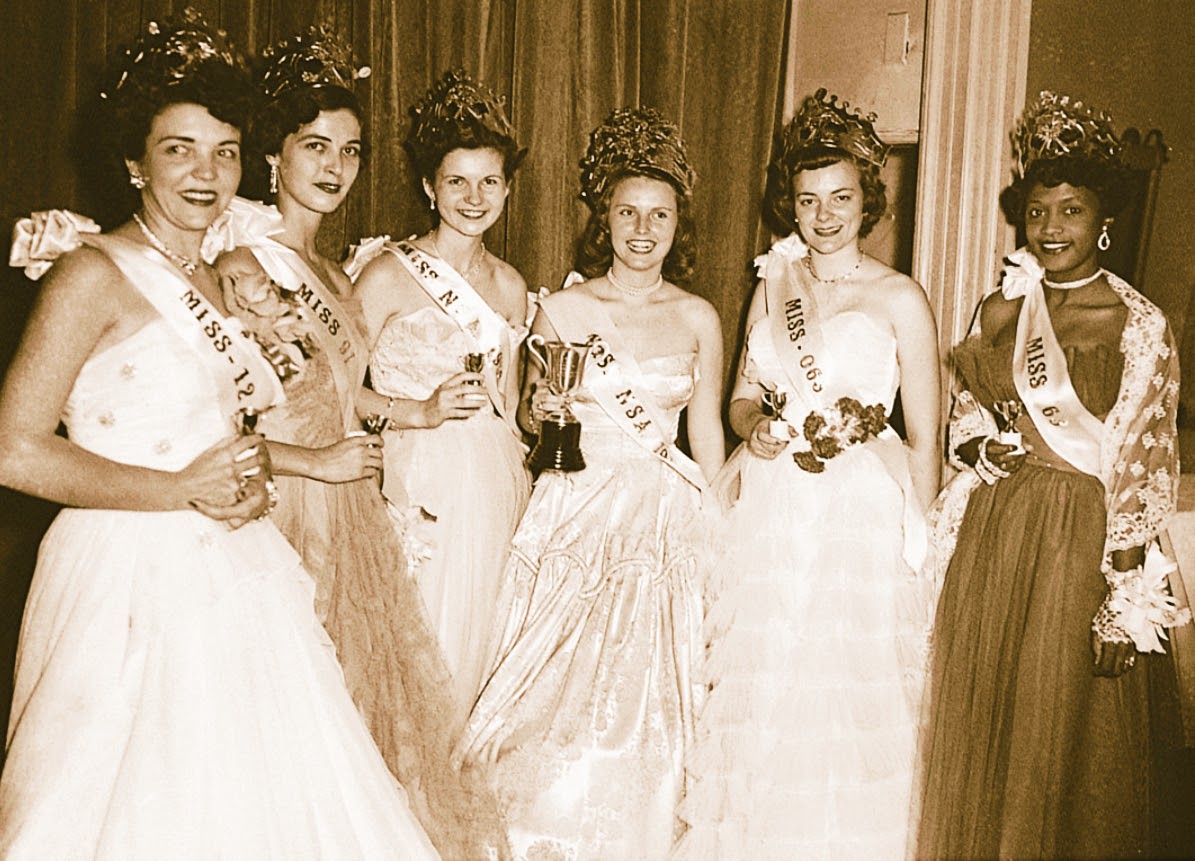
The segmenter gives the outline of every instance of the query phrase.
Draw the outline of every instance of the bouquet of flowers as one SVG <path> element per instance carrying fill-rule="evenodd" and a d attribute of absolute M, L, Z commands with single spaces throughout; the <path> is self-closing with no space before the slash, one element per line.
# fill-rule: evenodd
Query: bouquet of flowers
<path fill-rule="evenodd" d="M 888 425 L 883 405 L 865 406 L 853 398 L 843 396 L 830 408 L 809 413 L 803 424 L 803 435 L 811 448 L 793 453 L 793 459 L 803 470 L 813 473 L 825 472 L 825 461 L 836 456 L 846 449 L 875 437 Z"/>
<path fill-rule="evenodd" d="M 223 273 L 220 277 L 220 285 L 227 309 L 243 323 L 246 332 L 256 340 L 278 375 L 284 383 L 301 373 L 304 362 L 318 351 L 313 328 L 303 306 L 296 295 L 271 279 L 262 269 L 251 272 Z"/>

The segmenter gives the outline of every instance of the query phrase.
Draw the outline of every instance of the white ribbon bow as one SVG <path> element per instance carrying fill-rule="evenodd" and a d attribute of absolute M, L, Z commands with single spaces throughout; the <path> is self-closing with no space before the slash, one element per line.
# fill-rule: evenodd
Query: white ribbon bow
<path fill-rule="evenodd" d="M 58 257 L 79 247 L 82 242 L 81 234 L 86 233 L 100 234 L 100 227 L 88 217 L 65 210 L 51 210 L 32 213 L 30 217 L 18 220 L 14 227 L 9 265 L 23 269 L 29 279 L 38 280 L 51 266 Z"/>

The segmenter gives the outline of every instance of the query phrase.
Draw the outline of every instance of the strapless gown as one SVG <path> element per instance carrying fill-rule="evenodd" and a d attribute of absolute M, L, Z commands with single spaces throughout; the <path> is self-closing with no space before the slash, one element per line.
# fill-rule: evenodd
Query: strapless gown
<path fill-rule="evenodd" d="M 925 742 L 924 808 L 916 857 L 927 859 L 984 858 L 1127 858 L 1148 856 L 1150 818 L 1151 674 L 1163 671 L 1167 655 L 1139 653 L 1133 670 L 1113 679 L 1094 675 L 1090 625 L 1108 590 L 1101 568 L 1108 519 L 1104 487 L 1098 478 L 1078 471 L 1050 448 L 1025 414 L 1017 425 L 1032 453 L 1018 472 L 990 486 L 981 484 L 972 492 L 943 584 L 934 636 L 932 688 Z M 1070 375 L 1078 399 L 1096 416 L 1105 416 L 1116 404 L 1126 357 L 1110 346 L 1079 349 L 1063 344 Z M 956 347 L 954 358 L 964 384 L 983 405 L 1018 398 L 1012 376 L 1012 344 L 993 348 L 974 336 Z"/>
<path fill-rule="evenodd" d="M 582 388 L 573 409 L 582 424 L 582 446 L 588 466 L 581 473 L 542 473 L 514 540 L 506 574 L 494 668 L 471 716 L 463 746 L 467 757 L 493 763 L 492 775 L 510 828 L 509 837 L 517 857 L 528 859 L 660 859 L 666 857 L 675 833 L 675 806 L 681 792 L 683 751 L 691 735 L 695 688 L 692 670 L 700 653 L 701 604 L 695 583 L 705 532 L 699 492 L 665 464 L 627 437 Z M 653 399 L 675 435 L 677 418 L 694 391 L 695 354 L 641 360 L 643 394 Z"/>
<path fill-rule="evenodd" d="M 687 763 L 688 791 L 680 812 L 688 826 L 675 857 L 713 861 L 903 859 L 914 778 L 914 751 L 929 611 L 929 591 L 903 560 L 907 490 L 907 453 L 891 428 L 880 437 L 848 449 L 828 461 L 820 475 L 802 470 L 787 451 L 771 461 L 755 457 L 742 445 L 729 460 L 717 484 L 738 483 L 739 495 L 729 514 L 727 548 L 709 586 L 705 679 L 712 687 L 698 720 L 696 742 Z M 859 312 L 847 312 L 825 320 L 822 365 L 828 376 L 828 402 L 847 395 L 890 411 L 900 378 L 893 335 Z M 805 418 L 777 355 L 766 319 L 749 331 L 745 372 L 749 379 L 790 393 L 785 418 L 799 431 Z"/>
<path fill-rule="evenodd" d="M 151 512 L 68 508 L 57 517 L 44 539 L 22 626 L 6 766 L 0 786 L 0 856 L 9 859 L 99 859 L 326 858 L 429 859 L 438 857 L 407 805 L 405 793 L 391 776 L 346 690 L 333 647 L 313 612 L 313 584 L 290 545 L 268 519 L 233 530 L 194 511 Z M 110 460 L 170 471 L 179 469 L 232 431 L 231 417 L 222 414 L 210 373 L 160 319 L 87 361 L 78 375 L 63 417 L 73 442 Z"/>
<path fill-rule="evenodd" d="M 468 419 L 447 421 L 437 428 L 392 430 L 385 433 L 385 492 L 397 528 L 405 541 L 410 569 L 419 584 L 433 630 L 439 639 L 453 679 L 462 722 L 481 685 L 486 659 L 486 638 L 494 623 L 494 612 L 509 544 L 531 490 L 524 462 L 525 448 L 511 427 L 490 408 L 484 408 Z M 428 306 L 408 315 L 389 319 L 381 331 L 370 361 L 372 387 L 382 395 L 425 400 L 446 379 L 464 370 L 464 354 L 474 348 L 466 335 L 439 308 Z"/>

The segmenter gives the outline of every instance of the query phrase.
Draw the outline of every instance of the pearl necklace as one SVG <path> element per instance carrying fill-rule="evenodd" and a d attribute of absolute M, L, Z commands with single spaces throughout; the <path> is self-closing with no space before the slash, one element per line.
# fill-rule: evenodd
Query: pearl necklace
<path fill-rule="evenodd" d="M 486 253 L 484 242 L 482 242 L 472 256 L 466 269 L 460 272 L 463 279 L 467 282 L 471 282 L 474 275 Z M 434 252 L 437 256 L 446 263 L 448 263 L 447 259 L 440 250 L 436 241 L 434 233 L 429 233 L 428 238 Z"/>
<path fill-rule="evenodd" d="M 178 254 L 170 249 L 148 226 L 138 213 L 134 213 L 133 217 L 144 236 L 151 246 L 182 270 L 189 277 L 194 276 L 200 263 L 185 256 Z"/>
<path fill-rule="evenodd" d="M 661 273 L 654 282 L 646 286 L 635 286 L 627 283 L 614 274 L 612 267 L 607 272 L 607 279 L 612 286 L 627 295 L 635 297 L 643 297 L 649 295 L 659 289 L 663 284 L 663 278 Z"/>
<path fill-rule="evenodd" d="M 1056 289 L 1069 290 L 1077 289 L 1092 283 L 1106 274 L 1106 270 L 1100 268 L 1092 275 L 1085 278 L 1066 282 L 1055 282 L 1043 276 L 1043 283 L 1048 287 Z"/>
<path fill-rule="evenodd" d="M 832 285 L 840 283 L 849 279 L 857 272 L 861 265 L 863 257 L 862 252 L 859 252 L 856 262 L 851 269 L 846 272 L 831 278 L 823 278 L 815 271 L 811 251 L 803 259 L 804 264 L 810 275 L 819 283 Z"/>

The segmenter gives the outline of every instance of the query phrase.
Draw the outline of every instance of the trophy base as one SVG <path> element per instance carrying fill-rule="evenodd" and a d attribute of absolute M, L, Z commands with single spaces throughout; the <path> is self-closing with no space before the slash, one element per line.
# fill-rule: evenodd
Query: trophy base
<path fill-rule="evenodd" d="M 528 468 L 536 475 L 546 470 L 569 472 L 584 470 L 586 466 L 580 447 L 580 438 L 581 424 L 575 420 L 566 420 L 549 418 L 541 422 L 539 438 L 527 461 Z"/>

